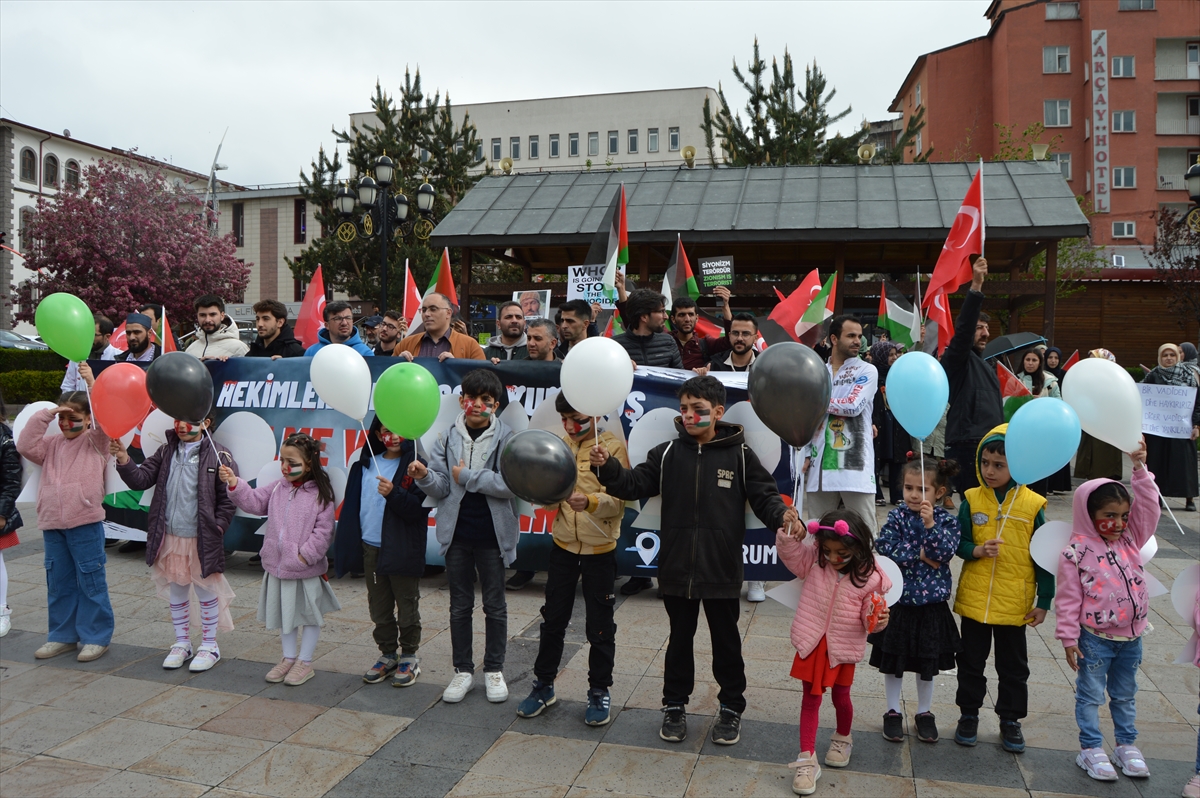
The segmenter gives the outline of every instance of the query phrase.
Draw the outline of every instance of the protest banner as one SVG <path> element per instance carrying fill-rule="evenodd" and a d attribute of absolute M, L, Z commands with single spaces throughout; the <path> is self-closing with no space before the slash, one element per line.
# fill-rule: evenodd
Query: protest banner
<path fill-rule="evenodd" d="M 1197 388 L 1193 387 L 1160 385 L 1142 383 L 1138 385 L 1142 399 L 1142 433 L 1167 438 L 1190 439 L 1192 430 L 1192 413 L 1196 400 Z"/>
<path fill-rule="evenodd" d="M 602 264 L 568 266 L 568 281 L 567 300 L 582 299 L 590 304 L 597 303 L 604 309 L 615 309 L 616 292 L 606 290 L 603 284 L 603 277 L 606 266 Z M 623 266 L 618 269 L 621 274 L 626 273 Z"/>
<path fill-rule="evenodd" d="M 701 257 L 697 261 L 701 291 L 706 294 L 712 294 L 714 289 L 719 286 L 724 286 L 732 291 L 734 280 L 734 260 L 732 256 Z"/>

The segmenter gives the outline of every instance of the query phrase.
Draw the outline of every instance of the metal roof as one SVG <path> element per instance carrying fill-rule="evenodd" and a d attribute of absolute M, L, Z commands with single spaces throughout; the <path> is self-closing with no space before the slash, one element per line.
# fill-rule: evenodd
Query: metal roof
<path fill-rule="evenodd" d="M 596 232 L 619 184 L 625 184 L 630 243 L 670 243 L 679 232 L 690 242 L 943 241 L 977 169 L 977 163 L 922 163 L 887 166 L 846 165 L 533 173 L 484 177 L 436 227 L 431 242 L 437 246 L 547 246 L 588 244 Z M 1086 236 L 1089 226 L 1056 162 L 1007 161 L 983 164 L 987 238 L 999 240 L 1040 240 Z"/>

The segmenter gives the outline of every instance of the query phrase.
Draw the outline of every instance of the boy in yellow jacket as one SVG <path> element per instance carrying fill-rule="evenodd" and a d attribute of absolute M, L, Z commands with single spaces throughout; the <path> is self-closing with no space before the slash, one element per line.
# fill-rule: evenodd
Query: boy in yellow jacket
<path fill-rule="evenodd" d="M 1035 530 L 1044 524 L 1046 499 L 1011 479 L 1003 445 L 1007 425 L 999 425 L 981 441 L 975 459 L 980 486 L 968 490 L 958 512 L 963 537 L 956 553 L 965 560 L 955 597 L 954 612 L 961 615 L 962 652 L 957 656 L 958 686 L 956 701 L 961 713 L 954 740 L 961 745 L 973 746 L 977 743 L 978 715 L 986 694 L 987 682 L 984 670 L 994 638 L 999 689 L 995 705 L 1004 749 L 1018 754 L 1026 748 L 1019 720 L 1027 716 L 1029 671 L 1025 627 L 1042 623 L 1054 597 L 1054 575 L 1034 564 L 1028 547 Z"/>
<path fill-rule="evenodd" d="M 571 618 L 577 584 L 582 576 L 586 618 L 586 637 L 590 644 L 588 705 L 585 714 L 585 724 L 602 727 L 610 721 L 610 694 L 615 653 L 614 586 L 616 575 L 616 551 L 625 502 L 607 494 L 590 466 L 590 451 L 595 442 L 594 420 L 574 410 L 561 391 L 555 398 L 556 409 L 562 418 L 565 441 L 575 456 L 578 474 L 575 492 L 559 505 L 553 528 L 553 546 L 550 552 L 539 650 L 534 667 L 535 680 L 530 695 L 518 706 L 517 715 L 526 718 L 537 716 L 556 701 L 553 683 L 560 667 L 566 629 Z M 628 469 L 628 456 L 622 441 L 606 430 L 599 435 L 601 444 Z"/>

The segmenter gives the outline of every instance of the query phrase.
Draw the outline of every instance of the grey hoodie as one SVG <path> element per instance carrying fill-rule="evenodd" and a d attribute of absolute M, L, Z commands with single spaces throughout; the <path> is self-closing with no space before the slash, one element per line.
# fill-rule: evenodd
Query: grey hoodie
<path fill-rule="evenodd" d="M 522 333 L 520 339 L 512 345 L 505 344 L 502 337 L 498 335 L 490 337 L 487 346 L 483 349 L 486 359 L 498 358 L 500 360 L 528 360 L 527 339 L 526 333 Z"/>

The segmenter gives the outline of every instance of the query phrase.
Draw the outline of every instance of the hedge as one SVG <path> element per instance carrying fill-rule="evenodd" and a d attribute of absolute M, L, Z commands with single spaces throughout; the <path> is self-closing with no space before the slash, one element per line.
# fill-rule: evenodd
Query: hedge
<path fill-rule="evenodd" d="M 62 374 L 56 371 L 15 370 L 0 373 L 0 393 L 8 405 L 26 404 L 39 401 L 57 401 L 61 393 Z"/>
<path fill-rule="evenodd" d="M 0 373 L 22 370 L 33 371 L 57 371 L 60 375 L 65 371 L 67 360 L 51 350 L 23 350 L 11 348 L 2 348 L 0 352 Z"/>

